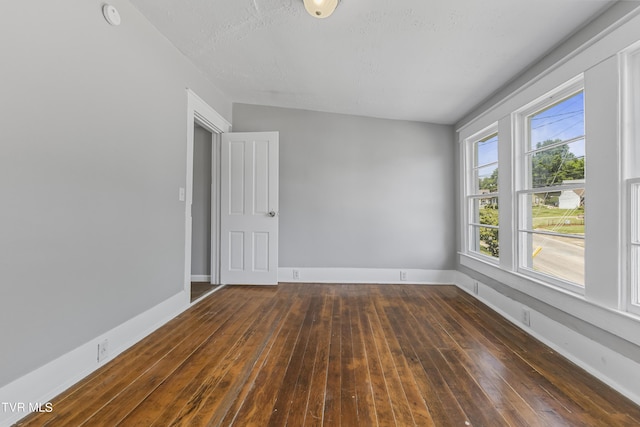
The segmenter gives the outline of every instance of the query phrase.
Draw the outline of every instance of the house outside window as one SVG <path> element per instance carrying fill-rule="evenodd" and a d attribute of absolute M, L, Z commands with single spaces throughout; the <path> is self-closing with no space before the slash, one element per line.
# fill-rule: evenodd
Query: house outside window
<path fill-rule="evenodd" d="M 519 271 L 548 283 L 572 290 L 584 289 L 585 217 L 586 204 L 585 183 L 586 176 L 584 95 L 582 79 L 580 79 L 532 104 L 517 114 L 517 127 L 520 131 L 520 148 L 517 165 L 520 183 L 517 198 Z"/>

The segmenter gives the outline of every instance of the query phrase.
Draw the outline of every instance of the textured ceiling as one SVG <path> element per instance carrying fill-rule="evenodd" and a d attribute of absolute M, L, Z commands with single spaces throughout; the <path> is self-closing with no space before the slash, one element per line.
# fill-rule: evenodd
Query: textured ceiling
<path fill-rule="evenodd" d="M 208 76 L 214 84 L 235 102 L 276 106 L 387 118 L 452 124 L 534 61 L 614 2 L 603 0 L 342 0 L 332 16 L 322 20 L 308 16 L 300 0 L 131 0 L 147 19 Z"/>

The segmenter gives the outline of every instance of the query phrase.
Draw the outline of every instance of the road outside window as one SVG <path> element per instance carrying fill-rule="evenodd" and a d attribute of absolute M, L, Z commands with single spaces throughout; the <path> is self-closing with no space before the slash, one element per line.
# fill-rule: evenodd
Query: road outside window
<path fill-rule="evenodd" d="M 519 240 L 521 259 L 521 267 L 524 271 L 552 279 L 558 283 L 584 287 L 585 216 L 586 204 L 585 181 L 585 149 L 584 92 L 574 88 L 573 92 L 549 103 L 531 107 L 532 112 L 523 115 L 525 134 L 525 145 L 520 165 L 523 172 L 523 188 L 519 193 L 518 205 L 519 219 Z"/>

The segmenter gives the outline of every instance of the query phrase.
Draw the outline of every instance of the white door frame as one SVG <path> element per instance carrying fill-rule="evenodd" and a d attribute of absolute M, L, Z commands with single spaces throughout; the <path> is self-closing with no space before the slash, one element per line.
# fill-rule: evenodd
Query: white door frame
<path fill-rule="evenodd" d="M 220 284 L 219 253 L 219 231 L 220 223 L 219 219 L 220 177 L 220 134 L 231 130 L 231 124 L 191 90 L 187 88 L 187 113 L 186 166 L 185 217 L 185 261 L 184 288 L 188 304 L 190 304 L 191 278 L 191 263 L 192 223 L 191 210 L 193 198 L 193 163 L 194 141 L 194 128 L 196 123 L 212 133 L 212 149 L 211 226 L 211 283 Z"/>

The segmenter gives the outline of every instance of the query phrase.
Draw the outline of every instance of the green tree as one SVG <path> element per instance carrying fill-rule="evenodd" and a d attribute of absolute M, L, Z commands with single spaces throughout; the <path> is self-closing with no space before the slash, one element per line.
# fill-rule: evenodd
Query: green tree
<path fill-rule="evenodd" d="M 491 256 L 495 257 L 499 257 L 499 249 L 498 230 L 491 228 L 480 228 L 480 242 L 485 246 L 481 246 L 481 251 L 486 253 Z M 497 226 L 498 224 L 498 210 L 493 206 L 488 206 L 479 210 L 480 224 L 492 225 Z"/>
<path fill-rule="evenodd" d="M 534 187 L 543 187 L 560 184 L 565 180 L 584 179 L 584 158 L 577 158 L 574 154 L 569 151 L 568 145 L 561 145 L 561 146 L 542 151 L 535 153 L 532 159 L 532 179 Z M 537 144 L 536 148 L 541 148 L 561 141 L 559 140 L 547 140 Z"/>
<path fill-rule="evenodd" d="M 487 190 L 491 193 L 498 192 L 498 169 L 496 168 L 489 177 L 484 178 L 479 180 L 479 189 L 483 190 Z"/>

